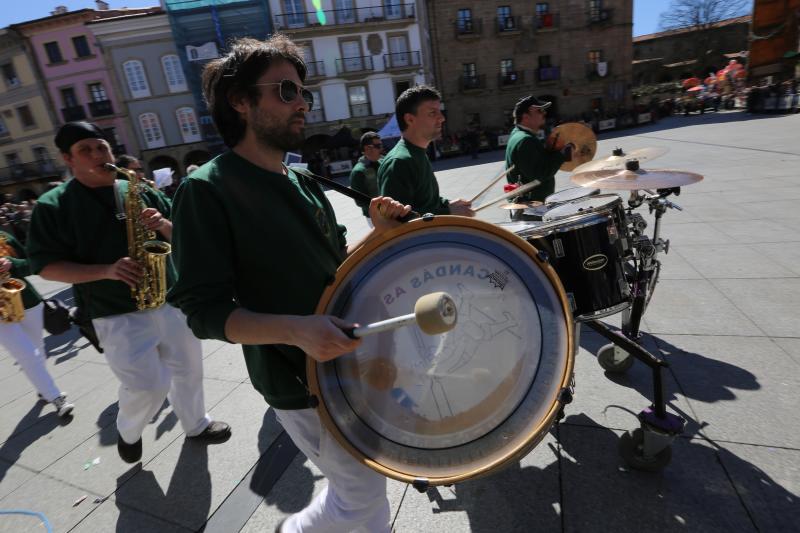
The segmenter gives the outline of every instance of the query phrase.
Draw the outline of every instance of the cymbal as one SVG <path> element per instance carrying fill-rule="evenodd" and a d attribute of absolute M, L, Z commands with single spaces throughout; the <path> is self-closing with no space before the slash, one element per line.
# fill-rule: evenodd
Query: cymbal
<path fill-rule="evenodd" d="M 562 146 L 569 143 L 573 143 L 576 146 L 572 153 L 572 159 L 563 163 L 559 170 L 571 171 L 578 166 L 592 160 L 596 154 L 597 146 L 597 142 L 596 137 L 592 129 L 581 123 L 574 122 L 562 124 L 554 128 L 548 137 L 555 146 Z"/>
<path fill-rule="evenodd" d="M 597 170 L 609 170 L 624 169 L 626 161 L 635 159 L 641 162 L 653 160 L 666 154 L 669 150 L 668 148 L 656 147 L 648 147 L 636 149 L 621 155 L 611 155 L 604 158 L 595 160 L 582 164 L 574 169 L 575 173 Z"/>
<path fill-rule="evenodd" d="M 618 169 L 619 170 L 597 170 L 573 174 L 571 178 L 572 182 L 583 187 L 595 187 L 608 190 L 634 190 L 657 189 L 677 187 L 693 184 L 702 180 L 703 176 L 695 173 L 676 170 L 647 170 L 641 169 L 634 171 Z"/>
<path fill-rule="evenodd" d="M 531 201 L 523 203 L 506 203 L 499 206 L 501 209 L 512 210 L 523 210 L 532 207 L 543 205 L 543 203 L 539 201 Z"/>

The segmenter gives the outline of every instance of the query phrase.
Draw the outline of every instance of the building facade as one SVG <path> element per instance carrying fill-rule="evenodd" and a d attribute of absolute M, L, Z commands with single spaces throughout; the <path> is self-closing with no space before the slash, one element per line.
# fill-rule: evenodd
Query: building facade
<path fill-rule="evenodd" d="M 633 72 L 634 86 L 675 81 L 696 76 L 703 80 L 711 72 L 715 73 L 726 65 L 731 58 L 744 62 L 747 55 L 751 16 L 747 15 L 717 22 L 704 29 L 687 28 L 643 35 L 633 39 Z"/>
<path fill-rule="evenodd" d="M 612 113 L 631 104 L 629 89 L 632 73 L 632 0 L 552 0 L 548 2 L 530 2 L 519 0 L 502 0 L 494 2 L 465 2 L 461 0 L 427 0 L 426 7 L 434 61 L 433 69 L 437 86 L 442 93 L 448 122 L 447 129 L 452 135 L 462 132 L 471 124 L 488 129 L 503 131 L 511 127 L 513 106 L 523 95 L 532 94 L 554 103 L 550 115 L 566 120 L 574 120 L 595 113 Z"/>
<path fill-rule="evenodd" d="M 45 88 L 36 73 L 36 66 L 31 61 L 25 40 L 13 30 L 1 29 L 0 34 L 0 72 L 2 76 L 0 83 L 0 163 L 0 193 L 16 193 L 29 189 L 31 193 L 40 193 L 46 182 L 59 177 L 64 170 L 53 142 L 54 134 L 54 121 Z"/>
<path fill-rule="evenodd" d="M 50 16 L 11 26 L 27 38 L 37 64 L 45 83 L 49 97 L 56 111 L 56 120 L 59 125 L 68 122 L 78 120 L 89 120 L 95 122 L 106 132 L 115 153 L 124 153 L 139 148 L 131 144 L 121 102 L 113 90 L 112 77 L 89 29 L 84 23 L 97 19 L 128 14 L 147 12 L 149 8 L 125 10 L 86 9 L 70 12 L 60 7 Z"/>
<path fill-rule="evenodd" d="M 776 82 L 794 78 L 800 78 L 800 0 L 786 0 L 779 2 L 771 0 L 754 0 L 748 76 L 751 82 L 756 82 L 771 75 Z"/>
<path fill-rule="evenodd" d="M 314 95 L 315 106 L 306 116 L 306 144 L 304 151 L 309 154 L 322 148 L 346 150 L 365 131 L 379 130 L 394 114 L 396 98 L 408 88 L 425 82 L 426 56 L 417 3 L 406 0 L 324 0 L 320 2 L 305 0 L 270 0 L 274 29 L 290 36 L 302 49 L 308 69 L 306 84 Z M 344 159 L 350 155 L 344 153 L 332 155 L 332 159 Z"/>
<path fill-rule="evenodd" d="M 172 168 L 176 179 L 186 174 L 187 165 L 205 163 L 211 156 L 201 133 L 195 99 L 189 88 L 180 57 L 174 42 L 168 16 L 160 9 L 154 12 L 101 19 L 87 23 L 102 49 L 106 63 L 113 73 L 113 80 L 122 110 L 132 131 L 131 137 L 139 148 L 138 152 L 128 151 L 140 158 L 148 171 L 168 167 Z"/>

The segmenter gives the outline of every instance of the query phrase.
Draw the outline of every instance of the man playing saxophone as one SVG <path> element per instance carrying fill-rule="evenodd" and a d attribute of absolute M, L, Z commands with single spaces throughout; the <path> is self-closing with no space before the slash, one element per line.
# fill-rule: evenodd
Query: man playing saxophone
<path fill-rule="evenodd" d="M 230 427 L 222 422 L 212 422 L 205 410 L 201 349 L 200 341 L 190 332 L 180 311 L 168 305 L 137 305 L 136 295 L 142 290 L 142 281 L 157 275 L 129 256 L 129 224 L 133 224 L 137 235 L 155 231 L 159 240 L 169 241 L 172 235 L 171 204 L 167 197 L 143 184 L 136 198 L 127 198 L 131 182 L 116 178 L 110 145 L 101 129 L 89 122 L 71 122 L 59 128 L 55 141 L 74 178 L 45 193 L 39 200 L 32 214 L 27 248 L 32 271 L 47 279 L 72 284 L 76 302 L 85 318 L 91 319 L 109 365 L 120 382 L 117 422 L 119 456 L 131 464 L 142 458 L 142 431 L 168 397 L 187 437 L 203 442 L 222 442 L 230 436 Z M 167 288 L 176 278 L 174 267 L 168 257 L 163 270 Z M 163 299 L 163 295 L 151 295 L 147 301 Z"/>

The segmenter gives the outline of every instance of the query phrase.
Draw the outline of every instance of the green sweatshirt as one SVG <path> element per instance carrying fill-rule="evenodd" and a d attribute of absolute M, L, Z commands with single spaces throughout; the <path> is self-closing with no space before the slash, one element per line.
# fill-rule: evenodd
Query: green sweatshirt
<path fill-rule="evenodd" d="M 0 244 L 0 257 L 8 258 L 11 262 L 12 266 L 9 272 L 11 278 L 23 279 L 31 274 L 30 266 L 23 247 L 15 237 L 8 233 L 0 230 L 0 237 L 4 238 L 6 242 L 4 246 Z M 41 296 L 32 285 L 32 284 L 26 281 L 26 288 L 22 293 L 22 300 L 25 309 L 29 309 L 39 304 L 42 300 Z"/>
<path fill-rule="evenodd" d="M 404 204 L 412 205 L 412 209 L 422 214 L 428 213 L 439 214 L 450 214 L 449 204 L 448 200 L 441 198 L 438 184 L 425 150 L 402 138 L 381 162 L 378 174 L 378 183 L 381 195 L 390 197 Z"/>
<path fill-rule="evenodd" d="M 555 174 L 566 159 L 560 152 L 546 150 L 543 142 L 532 132 L 526 128 L 515 126 L 511 133 L 506 149 L 506 168 L 515 167 L 507 176 L 508 183 L 527 183 L 538 179 L 541 183 L 520 198 L 525 201 L 535 200 L 542 201 L 549 195 L 553 193 L 555 188 Z"/>
<path fill-rule="evenodd" d="M 189 326 L 197 337 L 228 341 L 225 335 L 225 324 L 230 314 L 239 307 L 258 313 L 300 315 L 313 315 L 322 292 L 331 281 L 345 254 L 345 227 L 337 225 L 333 210 L 320 185 L 290 170 L 288 176 L 267 171 L 228 151 L 204 165 L 183 182 L 176 194 L 174 206 L 173 254 L 180 276 L 168 296 L 169 302 L 181 308 L 187 316 Z M 299 409 L 309 407 L 305 368 L 306 356 L 298 347 L 277 345 L 244 345 L 243 350 L 251 382 L 271 406 L 280 409 Z"/>
<path fill-rule="evenodd" d="M 350 186 L 355 190 L 363 193 L 372 198 L 377 197 L 379 193 L 377 181 L 377 170 L 379 166 L 379 162 L 374 162 L 363 156 L 362 156 L 353 168 L 350 175 Z M 362 210 L 364 216 L 369 217 L 369 202 L 362 202 L 357 200 L 356 203 Z"/>
<path fill-rule="evenodd" d="M 128 255 L 126 221 L 117 219 L 117 204 L 112 186 L 89 188 L 75 178 L 45 193 L 39 198 L 32 214 L 26 246 L 32 272 L 38 274 L 48 265 L 60 261 L 65 261 L 88 265 L 111 264 Z M 132 298 L 130 287 L 122 281 L 105 279 L 97 281 L 73 285 L 76 303 L 85 317 L 91 319 L 122 314 L 136 311 L 136 301 Z M 142 193 L 143 203 L 149 207 L 154 207 L 166 217 L 170 218 L 171 208 L 170 199 L 160 192 L 145 186 Z M 125 180 L 117 180 L 119 197 L 126 198 L 129 182 Z M 169 287 L 176 278 L 172 262 L 167 260 L 167 281 Z M 159 239 L 165 240 L 163 236 L 157 235 Z"/>

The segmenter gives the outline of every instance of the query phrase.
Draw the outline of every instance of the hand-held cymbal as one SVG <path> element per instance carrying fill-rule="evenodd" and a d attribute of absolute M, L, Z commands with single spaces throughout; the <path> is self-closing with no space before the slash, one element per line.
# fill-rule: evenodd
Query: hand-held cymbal
<path fill-rule="evenodd" d="M 584 163 L 574 168 L 575 173 L 597 170 L 609 170 L 624 169 L 627 161 L 635 159 L 641 163 L 646 161 L 650 161 L 666 154 L 669 150 L 668 148 L 658 147 L 647 147 L 633 150 L 626 153 L 619 149 L 609 156 Z"/>
<path fill-rule="evenodd" d="M 679 187 L 696 183 L 702 180 L 703 176 L 696 173 L 668 169 L 648 170 L 640 169 L 636 170 L 618 169 L 616 170 L 599 170 L 576 173 L 571 178 L 572 182 L 583 187 L 595 187 L 608 190 L 633 190 L 656 189 Z"/>
<path fill-rule="evenodd" d="M 433 292 L 420 297 L 415 304 L 414 313 L 401 316 L 346 330 L 345 333 L 352 338 L 359 338 L 373 334 L 392 330 L 416 323 L 423 332 L 429 335 L 436 335 L 444 333 L 454 328 L 457 322 L 457 308 L 452 297 L 445 292 Z"/>
<path fill-rule="evenodd" d="M 572 159 L 563 163 L 559 170 L 570 171 L 582 164 L 592 160 L 596 154 L 597 146 L 597 139 L 592 129 L 581 123 L 574 122 L 562 124 L 553 129 L 548 137 L 548 144 L 552 144 L 555 147 L 559 145 L 563 146 L 567 144 L 572 143 L 575 147 L 572 151 Z"/>

